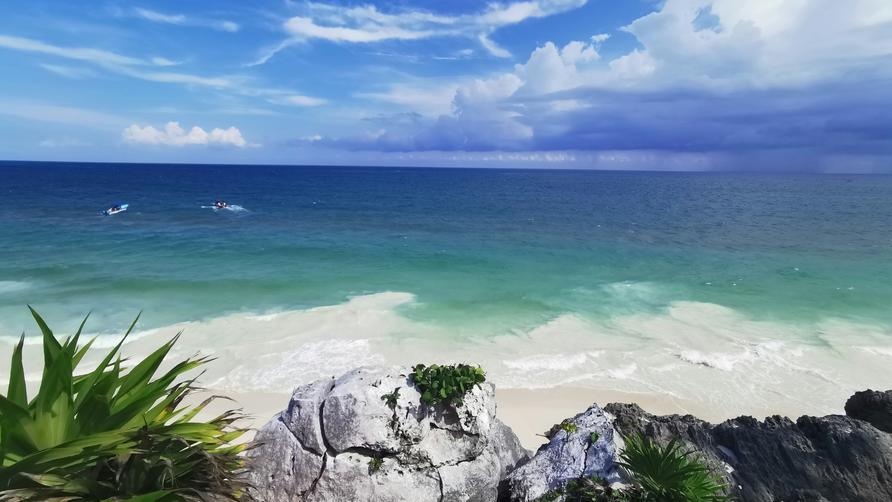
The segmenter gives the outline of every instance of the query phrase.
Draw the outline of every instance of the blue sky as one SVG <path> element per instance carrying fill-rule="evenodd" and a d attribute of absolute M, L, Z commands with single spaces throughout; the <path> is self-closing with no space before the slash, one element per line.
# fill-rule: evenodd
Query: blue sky
<path fill-rule="evenodd" d="M 93 161 L 557 167 L 619 169 L 892 172 L 892 2 L 885 0 L 612 0 L 439 1 L 353 2 L 331 0 L 86 2 L 34 1 L 0 3 L 0 159 Z"/>

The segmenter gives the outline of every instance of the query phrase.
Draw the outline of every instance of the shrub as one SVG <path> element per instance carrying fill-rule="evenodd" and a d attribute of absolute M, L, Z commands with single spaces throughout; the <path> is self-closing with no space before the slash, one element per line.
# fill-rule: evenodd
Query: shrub
<path fill-rule="evenodd" d="M 727 488 L 722 478 L 712 473 L 705 464 L 693 457 L 692 452 L 684 451 L 675 439 L 663 448 L 641 434 L 625 438 L 626 448 L 621 455 L 619 464 L 627 470 L 632 477 L 634 484 L 615 491 L 601 478 L 580 478 L 571 480 L 561 487 L 551 491 L 539 498 L 536 502 L 551 502 L 559 500 L 566 502 L 715 502 L 731 500 L 726 494 Z M 564 422 L 551 427 L 551 434 L 563 429 Z M 600 438 L 593 432 L 590 438 L 593 444 Z"/>
<path fill-rule="evenodd" d="M 368 471 L 370 475 L 376 473 L 382 468 L 384 461 L 382 458 L 376 457 L 372 457 L 368 463 Z"/>
<path fill-rule="evenodd" d="M 663 502 L 714 502 L 730 500 L 725 494 L 726 486 L 722 478 L 711 472 L 705 464 L 694 457 L 692 451 L 684 451 L 678 441 L 673 439 L 664 448 L 641 434 L 625 438 L 625 449 L 621 455 L 619 464 L 631 473 L 635 481 L 649 497 L 647 500 L 657 500 Z"/>
<path fill-rule="evenodd" d="M 622 490 L 613 490 L 604 479 L 595 477 L 591 478 L 580 478 L 571 480 L 561 487 L 551 491 L 536 500 L 536 502 L 554 502 L 558 500 L 565 502 L 661 502 L 654 499 L 649 499 L 642 493 L 639 487 L 627 487 Z"/>
<path fill-rule="evenodd" d="M 482 368 L 465 364 L 451 365 L 436 365 L 426 366 L 422 364 L 414 366 L 410 378 L 421 393 L 421 402 L 428 405 L 445 404 L 458 407 L 462 406 L 464 396 L 473 386 L 485 382 L 485 373 Z"/>
<path fill-rule="evenodd" d="M 182 375 L 207 363 L 207 358 L 186 359 L 158 376 L 160 366 L 177 340 L 178 335 L 127 370 L 118 351 L 135 325 L 135 319 L 122 339 L 91 372 L 77 374 L 76 368 L 94 341 L 78 346 L 85 319 L 75 334 L 60 343 L 40 316 L 32 309 L 32 314 L 43 335 L 44 368 L 37 394 L 29 401 L 26 389 L 22 359 L 24 336 L 13 350 L 8 392 L 0 398 L 0 500 L 121 500 L 139 496 L 140 501 L 179 500 L 239 500 L 246 485 L 239 479 L 243 463 L 241 453 L 247 446 L 230 444 L 245 432 L 233 425 L 241 417 L 230 410 L 206 422 L 195 420 L 196 416 L 213 398 L 193 407 L 182 404 L 195 389 L 194 380 L 181 380 Z"/>

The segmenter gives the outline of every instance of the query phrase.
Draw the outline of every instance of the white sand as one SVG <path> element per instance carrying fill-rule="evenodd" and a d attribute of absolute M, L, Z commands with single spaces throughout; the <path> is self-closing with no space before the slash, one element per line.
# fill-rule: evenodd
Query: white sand
<path fill-rule="evenodd" d="M 603 406 L 611 402 L 637 403 L 649 412 L 657 414 L 686 413 L 691 412 L 701 418 L 716 421 L 732 417 L 718 415 L 706 409 L 699 409 L 696 403 L 681 403 L 669 397 L 649 394 L 637 394 L 568 387 L 559 387 L 548 389 L 497 389 L 497 416 L 515 431 L 525 448 L 536 450 L 544 441 L 542 434 L 554 424 L 584 411 L 593 403 Z M 286 393 L 253 392 L 249 393 L 228 393 L 231 400 L 219 400 L 209 407 L 203 416 L 214 416 L 227 409 L 239 408 L 250 417 L 242 425 L 255 429 L 259 428 L 276 414 L 287 407 L 290 395 Z M 208 391 L 201 395 L 201 399 L 214 392 Z M 244 439 L 254 436 L 252 431 Z"/>
<path fill-rule="evenodd" d="M 526 446 L 535 447 L 540 439 L 535 436 L 553 424 L 584 410 L 590 403 L 635 402 L 654 413 L 680 412 L 715 421 L 744 414 L 753 416 L 839 413 L 853 391 L 885 386 L 892 378 L 892 337 L 887 326 L 830 318 L 805 324 L 755 319 L 720 305 L 676 301 L 660 312 L 619 315 L 596 321 L 571 314 L 559 315 L 527 330 L 484 336 L 424 323 L 403 314 L 417 302 L 413 295 L 399 291 L 357 296 L 341 304 L 275 313 L 238 313 L 134 333 L 122 350 L 134 362 L 180 331 L 184 334 L 166 359 L 173 362 L 198 354 L 214 357 L 199 383 L 235 399 L 259 426 L 286 406 L 292 389 L 315 380 L 339 375 L 358 366 L 464 362 L 481 365 L 498 390 L 499 416 L 517 431 Z M 34 390 L 39 383 L 43 358 L 39 337 L 28 336 L 24 356 L 28 386 Z M 102 333 L 80 369 L 90 369 L 121 336 Z M 19 335 L 0 332 L 0 386 L 5 385 L 10 353 Z M 632 289 L 646 295 L 647 287 L 625 285 L 623 289 Z M 214 409 L 223 409 L 225 403 L 216 403 Z"/>

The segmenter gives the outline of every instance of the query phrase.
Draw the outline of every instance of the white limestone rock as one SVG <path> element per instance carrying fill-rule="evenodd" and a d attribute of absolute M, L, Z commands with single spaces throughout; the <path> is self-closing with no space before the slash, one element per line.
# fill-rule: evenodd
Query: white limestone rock
<path fill-rule="evenodd" d="M 401 368 L 359 368 L 334 379 L 325 379 L 297 388 L 287 409 L 260 430 L 255 439 L 259 446 L 249 451 L 252 492 L 258 499 L 270 502 L 302 501 L 329 502 L 348 500 L 363 501 L 496 501 L 500 481 L 528 456 L 511 430 L 495 418 L 494 387 L 490 384 L 475 385 L 459 408 L 448 406 L 429 407 L 420 403 L 420 394 L 408 378 L 409 371 Z M 384 398 L 395 392 L 398 398 L 392 408 Z M 372 468 L 373 459 L 381 459 L 380 469 Z"/>

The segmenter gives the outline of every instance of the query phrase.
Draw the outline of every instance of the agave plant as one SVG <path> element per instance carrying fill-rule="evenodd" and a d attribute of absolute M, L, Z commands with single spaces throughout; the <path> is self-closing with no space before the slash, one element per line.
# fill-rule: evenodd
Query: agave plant
<path fill-rule="evenodd" d="M 680 443 L 673 438 L 664 448 L 641 434 L 625 438 L 625 449 L 621 455 L 620 465 L 630 472 L 646 496 L 645 500 L 665 502 L 716 502 L 730 500 L 725 494 L 726 486 L 721 477 L 715 474 L 702 462 L 693 456 L 692 451 L 685 451 Z"/>
<path fill-rule="evenodd" d="M 206 422 L 195 418 L 214 397 L 194 406 L 184 405 L 184 401 L 196 388 L 194 379 L 183 379 L 183 375 L 209 362 L 209 358 L 199 357 L 179 362 L 165 372 L 158 371 L 180 334 L 128 369 L 119 351 L 138 319 L 133 322 L 118 344 L 90 371 L 78 374 L 77 367 L 94 342 L 78 345 L 86 318 L 72 337 L 60 342 L 37 312 L 30 310 L 42 333 L 44 365 L 39 391 L 29 399 L 25 383 L 22 355 L 24 335 L 13 350 L 8 392 L 0 400 L 0 500 L 132 500 L 137 501 L 235 499 L 243 498 L 244 482 L 239 479 L 243 465 L 241 453 L 246 446 L 231 444 L 246 431 L 233 425 L 241 416 L 230 410 Z"/>

